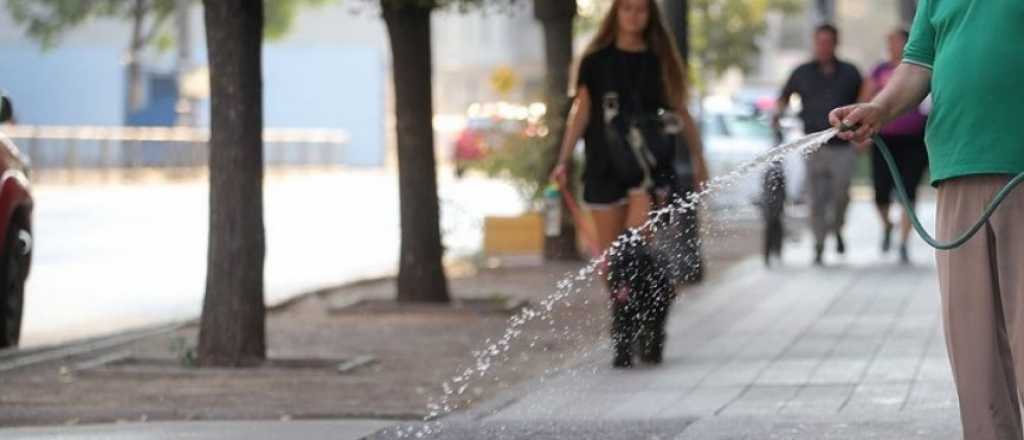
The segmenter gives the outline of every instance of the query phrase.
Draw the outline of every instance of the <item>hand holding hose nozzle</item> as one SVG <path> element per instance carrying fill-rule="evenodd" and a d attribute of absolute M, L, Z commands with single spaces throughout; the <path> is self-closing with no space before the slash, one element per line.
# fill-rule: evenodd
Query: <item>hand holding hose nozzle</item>
<path fill-rule="evenodd" d="M 829 115 L 829 123 L 840 131 L 836 136 L 846 141 L 863 142 L 867 141 L 880 130 L 883 121 L 884 111 L 881 106 L 871 103 L 860 103 L 834 109 Z"/>
<path fill-rule="evenodd" d="M 871 133 L 870 138 L 878 149 L 889 170 L 894 182 L 898 199 L 905 209 L 918 235 L 929 245 L 938 250 L 951 250 L 961 246 L 972 238 L 988 220 L 1003 201 L 1017 186 L 1024 182 L 1024 172 L 1014 176 L 996 195 L 987 207 L 978 221 L 962 235 L 952 241 L 940 242 L 930 235 L 922 225 L 909 198 L 901 175 L 890 150 L 882 138 L 877 133 L 877 129 L 871 130 L 865 125 L 850 119 L 842 118 L 837 118 L 835 126 L 837 127 L 837 136 L 847 139 L 857 139 L 857 135 L 865 133 Z M 830 117 L 830 121 L 835 114 L 844 108 L 834 110 Z"/>

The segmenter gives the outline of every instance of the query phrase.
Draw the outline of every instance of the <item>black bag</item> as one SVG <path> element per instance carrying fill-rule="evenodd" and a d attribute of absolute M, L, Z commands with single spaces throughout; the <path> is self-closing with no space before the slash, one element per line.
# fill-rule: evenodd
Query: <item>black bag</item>
<path fill-rule="evenodd" d="M 652 166 L 643 155 L 637 155 L 629 142 L 630 123 L 619 111 L 618 94 L 613 92 L 606 94 L 603 98 L 602 108 L 604 113 L 604 134 L 612 170 L 616 178 L 620 183 L 629 188 L 640 186 L 644 183 L 647 172 Z"/>
<path fill-rule="evenodd" d="M 618 110 L 617 93 L 607 93 L 602 106 L 605 117 L 604 132 L 613 171 L 617 179 L 624 185 L 630 188 L 642 186 L 648 189 L 655 187 L 661 188 L 674 185 L 676 151 L 680 138 L 674 115 L 661 109 L 654 113 L 644 113 L 624 114 Z"/>

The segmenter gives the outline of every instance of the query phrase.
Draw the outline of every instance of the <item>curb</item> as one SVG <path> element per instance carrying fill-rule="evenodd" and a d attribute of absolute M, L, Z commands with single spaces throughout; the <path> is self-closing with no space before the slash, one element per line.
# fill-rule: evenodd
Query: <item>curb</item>
<path fill-rule="evenodd" d="M 188 325 L 193 320 L 185 321 L 148 327 L 120 332 L 111 335 L 89 338 L 55 345 L 22 349 L 8 349 L 0 352 L 0 374 L 35 365 L 88 354 L 94 352 L 113 348 L 131 343 L 140 339 L 172 332 Z"/>

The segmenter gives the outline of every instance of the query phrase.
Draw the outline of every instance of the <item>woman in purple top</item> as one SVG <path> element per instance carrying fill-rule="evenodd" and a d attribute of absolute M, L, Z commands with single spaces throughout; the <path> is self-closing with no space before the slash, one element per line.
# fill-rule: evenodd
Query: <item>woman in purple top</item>
<path fill-rule="evenodd" d="M 918 187 L 928 164 L 927 152 L 924 140 L 926 117 L 919 109 L 914 109 L 891 122 L 880 130 L 880 135 L 891 149 L 898 168 L 903 177 L 902 182 L 906 189 L 911 203 L 915 201 Z M 887 166 L 878 150 L 872 149 L 872 169 L 876 204 L 884 230 L 882 251 L 887 253 L 891 246 L 891 235 L 893 224 L 889 215 L 894 183 Z M 864 85 L 861 96 L 862 103 L 868 101 L 884 87 L 902 59 L 902 52 L 908 38 L 908 31 L 901 29 L 888 34 L 888 43 L 890 59 L 878 65 Z M 904 212 L 901 227 L 900 259 L 904 263 L 909 263 L 907 244 L 911 229 L 909 218 Z"/>

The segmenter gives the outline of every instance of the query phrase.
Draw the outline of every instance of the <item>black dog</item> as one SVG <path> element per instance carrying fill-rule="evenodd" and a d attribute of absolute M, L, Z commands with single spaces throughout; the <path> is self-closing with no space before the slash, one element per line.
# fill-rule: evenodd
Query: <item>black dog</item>
<path fill-rule="evenodd" d="M 638 349 L 640 360 L 645 363 L 658 364 L 662 361 L 666 335 L 665 326 L 670 307 L 675 297 L 675 288 L 667 261 L 644 244 L 636 243 L 625 243 L 618 246 L 609 256 L 608 279 L 612 300 L 612 319 L 611 334 L 614 351 L 613 367 L 622 368 L 633 366 L 634 348 Z"/>
<path fill-rule="evenodd" d="M 784 237 L 784 228 L 783 219 L 786 196 L 786 181 L 782 162 L 773 162 L 765 172 L 763 182 L 763 190 L 760 205 L 765 225 L 763 254 L 765 265 L 770 266 L 773 257 L 780 261 Z"/>

